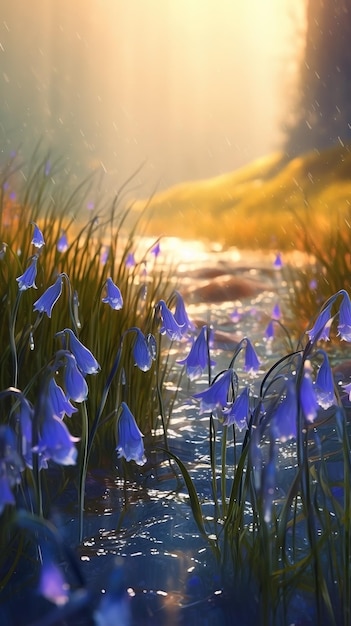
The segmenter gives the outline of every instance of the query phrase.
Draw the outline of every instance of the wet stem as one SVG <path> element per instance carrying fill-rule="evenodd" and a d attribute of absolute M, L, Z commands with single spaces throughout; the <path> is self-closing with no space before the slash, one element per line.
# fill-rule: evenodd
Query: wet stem
<path fill-rule="evenodd" d="M 22 293 L 23 292 L 19 291 L 17 293 L 16 299 L 12 313 L 11 318 L 9 337 L 10 347 L 12 355 L 13 367 L 13 386 L 17 389 L 18 383 L 18 362 L 17 349 L 15 337 L 15 330 L 18 311 Z"/>

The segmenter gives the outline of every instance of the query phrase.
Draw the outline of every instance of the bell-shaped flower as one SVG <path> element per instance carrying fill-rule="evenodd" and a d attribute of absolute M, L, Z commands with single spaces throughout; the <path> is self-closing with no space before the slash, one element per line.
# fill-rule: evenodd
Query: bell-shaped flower
<path fill-rule="evenodd" d="M 326 409 L 333 405 L 335 402 L 334 381 L 332 372 L 327 354 L 323 351 L 321 351 L 323 358 L 322 364 L 319 368 L 316 379 L 315 384 L 315 393 L 318 404 L 324 409 Z"/>
<path fill-rule="evenodd" d="M 180 340 L 183 335 L 183 327 L 180 326 L 174 317 L 173 313 L 169 309 L 166 304 L 164 300 L 160 300 L 156 306 L 156 310 L 160 315 L 162 321 L 162 325 L 160 331 L 161 334 L 166 334 L 172 340 Z"/>
<path fill-rule="evenodd" d="M 101 367 L 89 349 L 87 348 L 80 342 L 71 329 L 66 328 L 62 331 L 56 334 L 59 335 L 66 333 L 69 335 L 69 348 L 76 360 L 77 365 L 80 370 L 84 375 L 89 374 L 97 374 Z"/>
<path fill-rule="evenodd" d="M 152 360 L 156 360 L 157 354 L 157 345 L 156 340 L 153 334 L 152 333 L 148 333 L 145 338 L 146 338 L 146 341 Z"/>
<path fill-rule="evenodd" d="M 274 323 L 271 319 L 267 326 L 264 334 L 267 341 L 271 342 L 274 338 L 274 333 L 275 335 L 274 328 Z"/>
<path fill-rule="evenodd" d="M 130 252 L 132 253 L 128 253 L 125 263 L 125 265 L 127 268 L 131 268 L 135 266 L 136 264 L 134 253 Z"/>
<path fill-rule="evenodd" d="M 34 302 L 33 309 L 41 313 L 45 312 L 50 319 L 51 317 L 53 308 L 56 303 L 60 297 L 62 292 L 62 275 L 59 275 L 54 284 L 47 288 L 46 290 L 40 298 Z"/>
<path fill-rule="evenodd" d="M 35 284 L 36 277 L 37 273 L 37 262 L 38 256 L 33 256 L 30 264 L 23 274 L 15 279 L 18 283 L 19 291 L 24 291 L 30 288 L 37 288 Z"/>
<path fill-rule="evenodd" d="M 351 304 L 350 299 L 348 294 L 344 289 L 340 292 L 343 296 L 340 306 L 339 310 L 338 333 L 341 339 L 351 343 Z"/>
<path fill-rule="evenodd" d="M 116 310 L 120 310 L 123 306 L 123 300 L 121 292 L 117 285 L 111 280 L 113 279 L 109 277 L 106 281 L 105 288 L 106 286 L 106 296 L 102 300 L 103 303 L 107 303 L 112 309 Z"/>
<path fill-rule="evenodd" d="M 61 419 L 55 415 L 48 415 L 43 418 L 40 429 L 38 445 L 33 449 L 43 456 L 47 460 L 51 460 L 61 465 L 75 465 L 77 457 L 77 450 L 74 444 L 80 439 L 72 436 L 67 427 Z"/>
<path fill-rule="evenodd" d="M 257 354 L 251 342 L 248 338 L 245 338 L 246 345 L 245 350 L 244 370 L 249 373 L 253 374 L 257 372 L 260 366 L 260 362 L 258 358 Z"/>
<path fill-rule="evenodd" d="M 190 321 L 186 311 L 184 301 L 180 293 L 176 291 L 175 293 L 176 297 L 176 303 L 174 315 L 174 318 L 182 330 L 182 335 L 185 335 L 187 333 L 188 329 L 193 330 L 194 326 L 191 321 Z"/>
<path fill-rule="evenodd" d="M 63 379 L 66 396 L 74 401 L 79 402 L 85 401 L 88 395 L 88 386 L 83 375 L 77 365 L 76 359 L 73 354 L 67 353 L 66 356 L 66 362 L 64 368 Z"/>
<path fill-rule="evenodd" d="M 320 340 L 329 341 L 330 329 L 333 319 L 331 312 L 332 306 L 334 302 L 334 297 L 329 303 L 319 314 L 312 328 L 305 333 L 308 334 L 310 342 L 314 342 Z"/>
<path fill-rule="evenodd" d="M 135 363 L 140 370 L 144 371 L 148 371 L 151 367 L 153 359 L 148 343 L 144 335 L 139 328 L 134 328 L 136 334 L 133 346 L 133 355 Z"/>
<path fill-rule="evenodd" d="M 202 375 L 203 371 L 207 369 L 209 364 L 214 367 L 216 361 L 209 359 L 208 333 L 211 332 L 205 324 L 202 328 L 198 336 L 193 343 L 189 353 L 185 359 L 177 361 L 180 364 L 186 366 L 186 373 L 190 380 L 194 380 Z"/>
<path fill-rule="evenodd" d="M 35 223 L 33 223 L 34 227 L 33 237 L 31 242 L 36 248 L 40 249 L 45 245 L 45 241 L 42 232 L 39 228 Z"/>
<path fill-rule="evenodd" d="M 279 303 L 276 303 L 273 308 L 272 310 L 271 317 L 273 320 L 277 320 L 281 319 L 281 309 Z"/>
<path fill-rule="evenodd" d="M 117 422 L 117 445 L 116 449 L 118 453 L 119 458 L 124 457 L 128 461 L 134 460 L 139 465 L 144 465 L 146 461 L 144 450 L 143 436 L 136 423 L 135 419 L 126 403 L 122 401 L 121 408 L 122 409 Z"/>
<path fill-rule="evenodd" d="M 38 592 L 44 597 L 53 603 L 57 606 L 63 606 L 69 601 L 69 586 L 65 579 L 61 568 L 53 560 L 46 558 L 43 559 L 41 568 Z"/>
<path fill-rule="evenodd" d="M 280 252 L 279 251 L 276 255 L 273 265 L 274 268 L 278 270 L 280 270 L 283 266 L 282 256 Z"/>
<path fill-rule="evenodd" d="M 51 378 L 48 384 L 48 393 L 53 410 L 53 414 L 62 419 L 66 415 L 71 417 L 73 413 L 77 412 L 77 408 L 73 406 L 66 396 L 63 390 L 56 382 L 54 378 Z"/>
<path fill-rule="evenodd" d="M 58 240 L 56 245 L 58 252 L 63 253 L 67 251 L 68 247 L 68 243 L 67 234 L 63 231 L 60 236 Z"/>
<path fill-rule="evenodd" d="M 295 385 L 290 379 L 288 382 L 285 396 L 274 410 L 271 421 L 271 427 L 273 436 L 282 442 L 286 442 L 288 440 L 296 437 L 297 431 L 297 401 Z"/>
<path fill-rule="evenodd" d="M 203 391 L 193 395 L 193 397 L 200 400 L 200 406 L 199 413 L 202 414 L 208 411 L 214 412 L 217 408 L 222 409 L 227 406 L 228 398 L 232 390 L 234 374 L 234 370 L 228 369 L 218 375 L 218 376 L 211 385 Z"/>
<path fill-rule="evenodd" d="M 155 259 L 158 257 L 161 251 L 160 244 L 158 241 L 153 247 L 151 250 L 151 254 L 153 254 Z"/>
<path fill-rule="evenodd" d="M 245 387 L 243 391 L 237 396 L 232 406 L 227 409 L 222 410 L 225 417 L 223 424 L 228 426 L 234 424 L 237 426 L 240 431 L 248 427 L 250 417 L 250 413 L 249 388 Z"/>
<path fill-rule="evenodd" d="M 300 400 L 301 406 L 304 416 L 307 421 L 312 423 L 316 418 L 318 413 L 319 405 L 317 401 L 310 373 L 310 367 L 305 364 L 304 371 L 301 383 L 300 390 Z"/>

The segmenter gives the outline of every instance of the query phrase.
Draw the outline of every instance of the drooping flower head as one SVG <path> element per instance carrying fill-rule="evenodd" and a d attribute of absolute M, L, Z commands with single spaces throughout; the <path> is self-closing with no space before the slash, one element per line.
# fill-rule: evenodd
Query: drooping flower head
<path fill-rule="evenodd" d="M 48 600 L 58 606 L 63 606 L 69 601 L 69 586 L 64 578 L 63 571 L 55 561 L 51 553 L 51 550 L 43 543 L 41 552 L 43 556 L 38 589 L 39 593 Z"/>
<path fill-rule="evenodd" d="M 136 263 L 134 253 L 130 252 L 131 253 L 128 253 L 125 263 L 125 265 L 128 269 L 129 268 L 135 267 Z"/>
<path fill-rule="evenodd" d="M 105 288 L 106 286 L 106 296 L 102 300 L 103 303 L 107 303 L 112 309 L 116 310 L 120 310 L 123 306 L 123 300 L 121 292 L 117 285 L 111 280 L 113 279 L 109 277 L 106 281 Z"/>
<path fill-rule="evenodd" d="M 335 295 L 329 302 L 322 310 L 317 317 L 316 321 L 311 329 L 306 331 L 306 334 L 308 334 L 310 342 L 314 342 L 320 340 L 328 341 L 329 339 L 331 325 L 334 318 L 331 314 L 331 310 L 335 300 Z"/>
<path fill-rule="evenodd" d="M 295 383 L 289 379 L 286 389 L 286 394 L 275 409 L 272 415 L 271 422 L 271 427 L 273 436 L 282 442 L 286 442 L 288 440 L 296 437 L 297 431 L 297 401 Z"/>
<path fill-rule="evenodd" d="M 339 310 L 338 333 L 340 335 L 340 339 L 351 343 L 351 304 L 350 299 L 348 293 L 344 290 L 339 291 L 343 296 L 340 306 Z"/>
<path fill-rule="evenodd" d="M 194 326 L 190 320 L 186 311 L 184 301 L 181 295 L 178 291 L 175 291 L 176 299 L 176 303 L 174 315 L 175 320 L 182 329 L 182 334 L 184 335 L 187 333 L 188 329 L 193 330 Z"/>
<path fill-rule="evenodd" d="M 321 355 L 322 353 L 323 360 L 321 365 L 318 371 L 315 383 L 315 393 L 318 404 L 323 408 L 326 409 L 333 405 L 335 402 L 334 381 L 333 376 L 328 357 L 325 351 L 320 350 Z"/>
<path fill-rule="evenodd" d="M 276 255 L 273 265 L 274 268 L 278 270 L 282 268 L 283 266 L 282 256 L 280 252 L 279 251 Z"/>
<path fill-rule="evenodd" d="M 77 365 L 75 357 L 71 354 L 67 352 L 63 375 L 64 387 L 67 398 L 77 402 L 82 402 L 88 398 L 88 386 L 85 379 Z"/>
<path fill-rule="evenodd" d="M 116 449 L 118 453 L 119 458 L 124 457 L 128 461 L 134 460 L 139 465 L 145 465 L 146 459 L 144 452 L 143 435 L 137 425 L 135 419 L 126 403 L 122 401 L 121 410 L 117 423 L 117 445 Z"/>
<path fill-rule="evenodd" d="M 71 417 L 73 413 L 77 412 L 77 408 L 73 406 L 66 396 L 63 390 L 56 382 L 54 378 L 50 378 L 48 385 L 48 394 L 53 410 L 53 414 L 62 419 L 66 415 Z"/>
<path fill-rule="evenodd" d="M 45 245 L 45 241 L 42 232 L 37 225 L 38 224 L 33 223 L 34 227 L 33 237 L 31 242 L 36 248 L 40 249 Z"/>
<path fill-rule="evenodd" d="M 271 319 L 267 326 L 264 333 L 266 340 L 271 342 L 274 338 L 275 333 L 274 328 L 274 323 Z"/>
<path fill-rule="evenodd" d="M 277 320 L 281 319 L 281 309 L 279 303 L 276 303 L 273 308 L 272 310 L 271 317 L 272 319 Z"/>
<path fill-rule="evenodd" d="M 33 287 L 33 288 L 37 289 L 35 283 L 37 272 L 37 262 L 38 256 L 33 256 L 30 264 L 22 275 L 16 278 L 19 287 L 19 291 L 24 291 L 28 289 Z"/>
<path fill-rule="evenodd" d="M 33 310 L 42 313 L 46 313 L 49 318 L 51 318 L 53 308 L 56 303 L 60 297 L 62 292 L 62 275 L 60 274 L 56 280 L 54 284 L 47 288 L 47 289 L 39 299 L 35 301 L 33 306 Z"/>
<path fill-rule="evenodd" d="M 152 253 L 155 259 L 159 256 L 159 255 L 161 251 L 160 244 L 158 241 L 153 247 L 151 250 L 151 255 Z"/>
<path fill-rule="evenodd" d="M 300 388 L 300 401 L 302 410 L 305 418 L 308 422 L 312 422 L 316 419 L 319 407 L 316 397 L 311 377 L 310 370 L 310 364 L 306 363 L 304 365 L 304 370 Z"/>
<path fill-rule="evenodd" d="M 219 374 L 211 385 L 210 387 L 201 392 L 194 394 L 193 397 L 200 400 L 200 405 L 199 414 L 210 411 L 213 412 L 218 408 L 222 410 L 227 406 L 228 400 L 232 392 L 234 377 L 234 370 L 230 368 Z"/>
<path fill-rule="evenodd" d="M 174 316 L 167 306 L 164 300 L 160 300 L 157 304 L 155 308 L 156 314 L 160 315 L 162 321 L 162 325 L 160 331 L 161 334 L 166 334 L 172 340 L 180 340 L 183 335 L 183 328 L 179 325 Z"/>
<path fill-rule="evenodd" d="M 57 332 L 57 336 L 64 334 L 68 334 L 69 338 L 69 348 L 75 358 L 77 365 L 79 369 L 84 375 L 89 374 L 96 374 L 100 370 L 100 366 L 90 350 L 83 345 L 76 336 L 71 329 L 66 328 L 58 333 Z"/>
<path fill-rule="evenodd" d="M 185 359 L 177 361 L 180 364 L 186 366 L 186 373 L 190 380 L 194 380 L 202 375 L 203 372 L 208 369 L 208 365 L 213 366 L 216 364 L 211 358 L 209 362 L 209 348 L 208 343 L 209 339 L 208 334 L 211 332 L 205 324 L 199 334 L 193 343 L 189 353 Z"/>
<path fill-rule="evenodd" d="M 140 329 L 135 327 L 133 329 L 136 334 L 134 341 L 133 348 L 133 354 L 135 362 L 138 368 L 142 371 L 147 371 L 151 368 L 152 362 L 155 356 L 153 348 L 150 349 L 150 345 L 152 334 L 147 341 L 147 339 L 144 335 Z"/>
<path fill-rule="evenodd" d="M 56 245 L 58 252 L 63 253 L 67 251 L 68 247 L 68 240 L 67 235 L 65 231 L 62 231 L 62 232 L 58 240 Z"/>
<path fill-rule="evenodd" d="M 248 427 L 250 416 L 250 400 L 249 402 L 250 393 L 249 388 L 245 387 L 243 391 L 237 396 L 232 406 L 227 409 L 222 410 L 225 417 L 223 424 L 228 426 L 234 424 L 237 426 L 240 431 L 243 429 Z"/>
<path fill-rule="evenodd" d="M 61 465 L 72 465 L 76 464 L 77 454 L 77 450 L 74 444 L 80 439 L 73 437 L 65 424 L 60 418 L 55 415 L 46 414 L 42 421 L 40 428 L 38 445 L 34 449 L 47 460 L 51 460 Z"/>
<path fill-rule="evenodd" d="M 245 349 L 245 353 L 244 370 L 249 373 L 253 374 L 257 372 L 260 366 L 260 362 L 258 358 L 257 354 L 251 342 L 248 338 L 245 338 L 246 344 Z"/>

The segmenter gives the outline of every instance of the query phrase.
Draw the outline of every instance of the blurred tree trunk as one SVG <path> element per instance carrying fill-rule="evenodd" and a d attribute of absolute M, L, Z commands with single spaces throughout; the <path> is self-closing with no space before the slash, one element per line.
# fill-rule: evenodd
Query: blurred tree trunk
<path fill-rule="evenodd" d="M 322 149 L 340 143 L 351 142 L 351 0 L 307 0 L 307 26 L 304 57 L 301 63 L 296 106 L 292 123 L 287 128 L 285 148 L 289 158 L 313 149 Z"/>

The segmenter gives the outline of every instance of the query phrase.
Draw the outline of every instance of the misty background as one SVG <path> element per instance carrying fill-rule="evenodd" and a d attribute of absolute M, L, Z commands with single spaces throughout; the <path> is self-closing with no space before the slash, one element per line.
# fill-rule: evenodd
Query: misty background
<path fill-rule="evenodd" d="M 114 191 L 143 163 L 143 168 L 136 179 L 140 186 L 137 195 L 144 197 L 156 187 L 160 190 L 182 181 L 211 177 L 232 170 L 281 147 L 282 135 L 303 45 L 304 25 L 304 0 L 220 0 L 73 0 L 11 0 L 0 0 L 0 149 L 2 158 L 17 150 L 28 159 L 38 141 L 55 156 L 62 156 L 67 172 L 73 172 L 78 178 L 96 170 L 104 171 L 104 189 Z"/>

